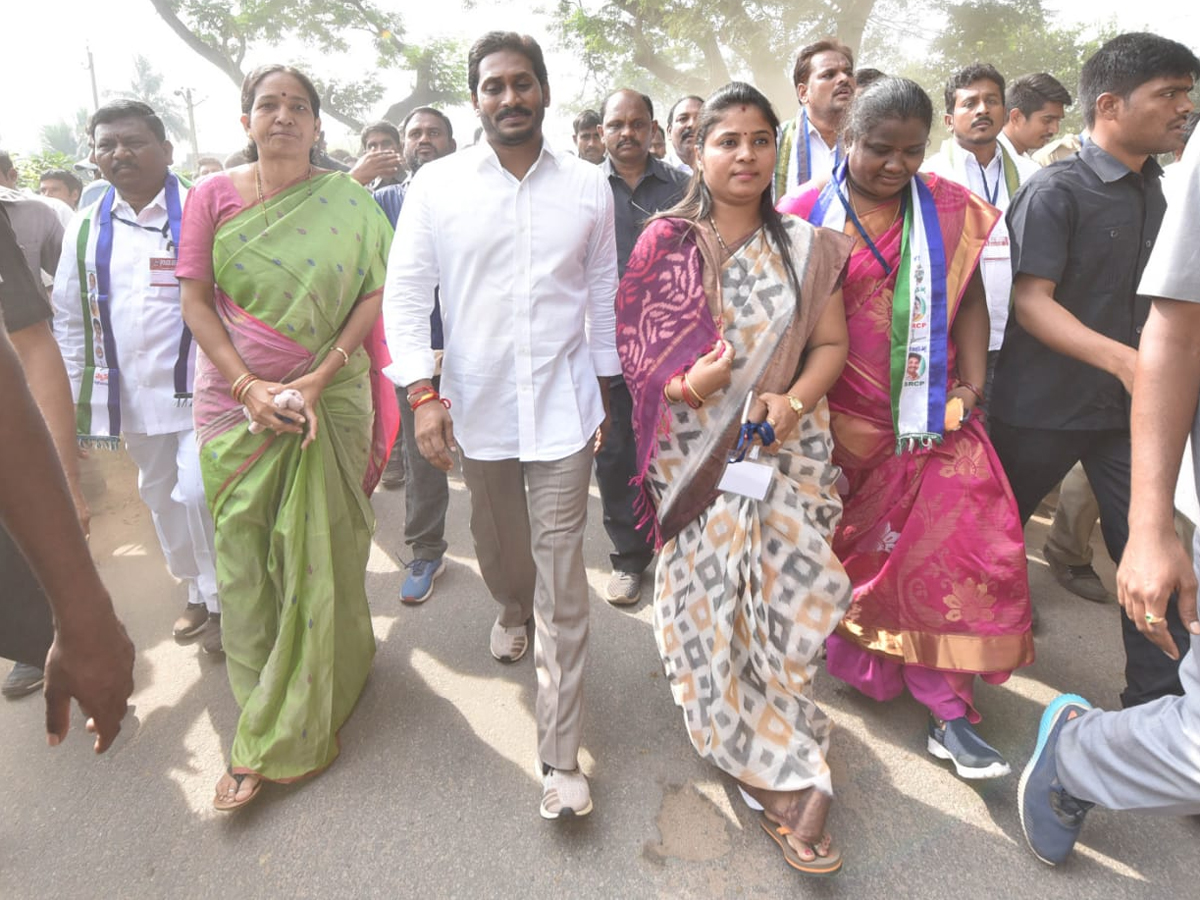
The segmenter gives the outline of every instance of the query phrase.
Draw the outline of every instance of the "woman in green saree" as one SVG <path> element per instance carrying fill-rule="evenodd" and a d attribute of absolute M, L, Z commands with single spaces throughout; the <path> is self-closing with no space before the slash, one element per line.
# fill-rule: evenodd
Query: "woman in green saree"
<path fill-rule="evenodd" d="M 251 141 L 248 164 L 207 178 L 189 196 L 183 219 L 177 274 L 181 280 L 184 317 L 200 348 L 195 387 L 195 415 L 206 493 L 216 527 L 217 571 L 223 601 L 223 640 L 231 684 L 241 711 L 228 769 L 216 786 L 215 808 L 235 809 L 252 800 L 264 780 L 287 782 L 318 773 L 338 755 L 337 735 L 365 684 L 375 649 L 363 580 L 375 518 L 368 499 L 388 454 L 398 419 L 394 396 L 380 372 L 386 361 L 380 318 L 381 296 L 391 229 L 368 193 L 346 175 L 314 169 L 309 156 L 319 133 L 319 99 L 309 79 L 291 68 L 275 65 L 251 72 L 242 86 L 242 122 Z"/>

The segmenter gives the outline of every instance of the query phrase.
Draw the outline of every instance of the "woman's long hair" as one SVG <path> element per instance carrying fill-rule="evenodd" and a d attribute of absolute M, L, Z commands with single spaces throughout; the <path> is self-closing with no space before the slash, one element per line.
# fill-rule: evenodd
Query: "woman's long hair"
<path fill-rule="evenodd" d="M 779 121 L 769 100 L 752 85 L 742 82 L 731 82 L 713 93 L 704 103 L 699 113 L 695 139 L 697 157 L 702 153 L 704 143 L 708 134 L 723 118 L 726 111 L 733 106 L 752 105 L 762 113 L 771 128 L 773 142 L 779 130 Z M 800 282 L 792 258 L 789 239 L 784 227 L 782 215 L 775 209 L 770 179 L 761 196 L 759 208 L 764 227 L 780 254 L 785 266 L 792 289 L 799 300 Z M 672 209 L 659 213 L 659 217 L 668 217 L 684 219 L 695 224 L 707 220 L 712 213 L 713 199 L 700 171 L 696 169 L 682 200 Z"/>

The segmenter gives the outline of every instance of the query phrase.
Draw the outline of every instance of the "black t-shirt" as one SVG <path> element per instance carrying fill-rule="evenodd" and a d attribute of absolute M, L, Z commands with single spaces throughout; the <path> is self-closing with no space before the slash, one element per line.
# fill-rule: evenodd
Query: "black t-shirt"
<path fill-rule="evenodd" d="M 43 296 L 34 280 L 13 230 L 4 204 L 0 202 L 0 308 L 8 332 L 15 332 L 52 318 L 52 308 Z"/>
<path fill-rule="evenodd" d="M 1138 174 L 1090 141 L 1076 155 L 1036 172 L 1018 191 L 1007 211 L 1014 279 L 1021 273 L 1055 282 L 1054 299 L 1090 329 L 1135 348 L 1150 307 L 1150 299 L 1137 295 L 1137 286 L 1161 224 L 1166 206 L 1160 182 L 1162 168 L 1150 158 Z M 1073 430 L 1129 429 L 1129 397 L 1119 379 L 1109 373 L 1049 349 L 1020 326 L 1015 315 L 1009 318 L 994 378 L 989 414 L 1006 424 L 1034 428 Z"/>

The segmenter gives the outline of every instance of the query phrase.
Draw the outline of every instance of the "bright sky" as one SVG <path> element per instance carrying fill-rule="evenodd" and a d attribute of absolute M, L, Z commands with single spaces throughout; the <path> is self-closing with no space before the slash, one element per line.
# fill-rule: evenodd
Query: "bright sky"
<path fill-rule="evenodd" d="M 101 98 L 109 91 L 127 88 L 133 77 L 133 55 L 141 52 L 164 77 L 167 91 L 191 87 L 195 101 L 200 150 L 224 155 L 242 146 L 238 91 L 228 78 L 185 46 L 159 18 L 148 0 L 111 0 L 105 5 L 86 0 L 42 0 L 38 3 L 5 3 L 4 50 L 0 55 L 0 82 L 5 88 L 0 107 L 0 147 L 20 153 L 40 150 L 39 128 L 59 120 L 74 121 L 77 109 L 93 106 L 86 62 L 86 45 L 91 46 Z M 529 0 L 480 0 L 474 10 L 464 11 L 460 0 L 426 4 L 392 1 L 391 5 L 403 9 L 408 32 L 416 38 L 438 34 L 470 39 L 494 27 L 531 32 L 546 48 L 555 104 L 548 118 L 549 131 L 556 141 L 569 132 L 580 71 L 570 55 L 555 51 L 547 19 L 531 11 Z M 1138 5 L 1122 0 L 1047 0 L 1047 5 L 1073 21 L 1096 22 L 1113 16 L 1121 27 L 1136 28 L 1147 24 L 1160 33 L 1200 41 L 1200 5 L 1175 0 Z M 282 48 L 280 53 L 264 50 L 246 63 L 246 70 L 261 62 L 286 61 L 300 54 L 312 62 L 319 58 L 315 52 Z M 451 112 L 457 134 L 468 140 L 477 121 L 469 108 Z M 352 146 L 352 140 L 343 127 L 327 119 L 325 123 L 331 146 Z M 354 76 L 353 60 L 336 60 L 338 78 Z M 398 85 L 390 100 L 407 94 L 408 85 Z"/>

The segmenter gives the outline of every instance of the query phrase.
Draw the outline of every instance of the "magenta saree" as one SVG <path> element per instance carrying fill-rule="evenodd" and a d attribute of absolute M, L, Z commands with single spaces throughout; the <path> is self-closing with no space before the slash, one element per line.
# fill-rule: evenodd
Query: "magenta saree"
<path fill-rule="evenodd" d="M 833 547 L 853 582 L 854 599 L 828 650 L 828 670 L 870 696 L 883 701 L 899 694 L 906 684 L 941 718 L 978 717 L 972 706 L 973 673 L 996 683 L 1034 659 L 1023 533 L 1013 495 L 981 422 L 975 417 L 930 448 L 897 455 L 890 396 L 892 296 L 901 243 L 901 222 L 896 220 L 876 244 L 893 271 L 889 277 L 870 251 L 860 244 L 853 255 L 843 287 L 850 342 L 848 363 L 829 395 L 836 460 L 850 485 Z M 995 211 L 958 186 L 929 175 L 946 252 L 948 320 L 952 322 L 995 217 Z M 780 202 L 780 210 L 807 217 L 819 194 L 819 185 Z M 957 351 L 951 337 L 948 349 L 949 371 L 954 378 Z"/>

